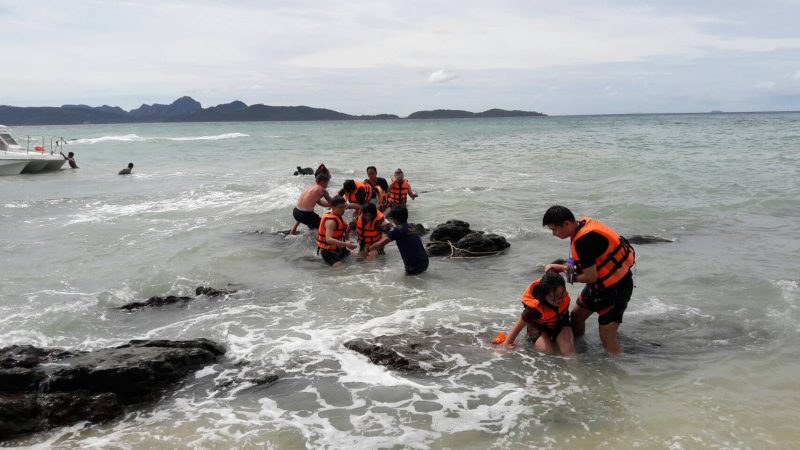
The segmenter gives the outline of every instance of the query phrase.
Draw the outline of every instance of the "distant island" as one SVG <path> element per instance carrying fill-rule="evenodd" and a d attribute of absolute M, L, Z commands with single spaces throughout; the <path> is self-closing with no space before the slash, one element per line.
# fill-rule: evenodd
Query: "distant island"
<path fill-rule="evenodd" d="M 317 121 L 340 120 L 404 120 L 395 114 L 361 115 L 351 115 L 327 109 L 304 106 L 272 106 L 261 104 L 248 105 L 238 100 L 230 103 L 204 108 L 200 103 L 188 96 L 184 96 L 167 105 L 160 104 L 144 105 L 127 112 L 121 108 L 104 105 L 97 107 L 85 105 L 64 105 L 60 107 L 20 107 L 0 105 L 0 124 L 9 125 L 52 125 L 181 122 L 270 121 Z M 541 112 L 493 109 L 477 113 L 460 110 L 446 110 L 439 109 L 431 111 L 416 111 L 404 119 L 447 119 L 480 118 L 525 117 L 547 116 Z"/>

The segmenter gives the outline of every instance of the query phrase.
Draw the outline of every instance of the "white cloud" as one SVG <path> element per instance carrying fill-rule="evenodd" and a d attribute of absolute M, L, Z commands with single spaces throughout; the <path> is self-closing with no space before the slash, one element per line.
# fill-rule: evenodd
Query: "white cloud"
<path fill-rule="evenodd" d="M 773 81 L 760 81 L 755 84 L 755 87 L 759 89 L 770 89 L 772 88 L 777 84 Z"/>
<path fill-rule="evenodd" d="M 444 83 L 455 80 L 459 77 L 454 73 L 445 69 L 441 69 L 436 71 L 432 72 L 428 78 L 428 83 Z"/>

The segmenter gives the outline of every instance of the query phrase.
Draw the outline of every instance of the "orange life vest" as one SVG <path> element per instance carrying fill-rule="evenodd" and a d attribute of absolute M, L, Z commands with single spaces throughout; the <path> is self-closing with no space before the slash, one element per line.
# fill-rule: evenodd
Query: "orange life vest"
<path fill-rule="evenodd" d="M 359 204 L 357 200 L 357 193 L 361 190 L 365 192 L 365 194 L 363 198 L 365 203 L 367 203 L 371 200 L 372 196 L 372 188 L 369 184 L 355 180 L 354 181 L 356 188 L 354 191 L 345 195 L 348 202 L 356 204 Z"/>
<path fill-rule="evenodd" d="M 394 205 L 404 205 L 407 200 L 407 196 L 410 189 L 410 186 L 407 179 L 404 178 L 401 183 L 397 183 L 396 179 L 392 177 L 391 183 L 389 187 L 389 204 Z"/>
<path fill-rule="evenodd" d="M 369 183 L 366 184 L 370 185 L 373 191 L 373 198 L 377 195 L 377 204 L 378 210 L 382 210 L 386 202 L 386 194 L 383 190 L 378 184 L 372 185 Z"/>
<path fill-rule="evenodd" d="M 384 216 L 379 210 L 374 220 L 370 222 L 366 222 L 364 219 L 364 214 L 359 215 L 356 221 L 356 229 L 359 241 L 366 247 L 375 242 L 379 241 L 382 235 L 382 231 L 377 227 L 384 221 Z"/>
<path fill-rule="evenodd" d="M 317 247 L 321 249 L 333 250 L 338 248 L 339 246 L 333 244 L 329 244 L 326 239 L 326 232 L 325 223 L 329 220 L 335 220 L 337 224 L 333 234 L 333 238 L 339 240 L 344 240 L 346 232 L 346 226 L 340 215 L 328 212 L 330 213 L 324 213 L 321 219 L 318 231 L 317 242 Z"/>
<path fill-rule="evenodd" d="M 544 300 L 541 301 L 533 296 L 533 289 L 540 284 L 541 279 L 537 279 L 531 283 L 522 296 L 522 302 L 528 307 L 537 310 L 541 316 L 537 323 L 550 328 L 555 327 L 564 316 L 569 314 L 569 307 L 571 300 L 565 288 L 564 298 L 561 301 L 556 309 Z"/>
<path fill-rule="evenodd" d="M 608 240 L 608 246 L 605 252 L 593 261 L 582 262 L 581 266 L 589 267 L 595 264 L 597 271 L 597 280 L 593 285 L 599 289 L 611 287 L 625 277 L 635 263 L 635 253 L 633 247 L 623 238 L 609 227 L 588 217 L 582 217 L 579 221 L 584 222 L 571 241 L 572 256 L 575 261 L 580 263 L 575 243 L 579 238 L 590 232 L 596 232 Z"/>

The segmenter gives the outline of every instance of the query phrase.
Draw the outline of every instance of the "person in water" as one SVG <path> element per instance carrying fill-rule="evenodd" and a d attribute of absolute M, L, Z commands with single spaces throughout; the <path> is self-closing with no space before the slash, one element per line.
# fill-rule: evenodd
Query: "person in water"
<path fill-rule="evenodd" d="M 385 178 L 377 177 L 377 170 L 375 166 L 369 166 L 367 169 L 367 174 L 368 178 L 364 179 L 364 182 L 370 185 L 373 190 L 373 200 L 376 204 L 379 210 L 383 211 L 386 207 L 386 194 L 389 190 L 388 184 Z"/>
<path fill-rule="evenodd" d="M 60 155 L 68 162 L 70 167 L 73 169 L 78 169 L 79 167 L 76 162 L 75 160 L 75 156 L 73 152 L 69 152 L 68 155 L 64 155 L 63 152 L 60 152 Z"/>
<path fill-rule="evenodd" d="M 527 326 L 527 336 L 537 350 L 551 355 L 557 351 L 566 356 L 575 355 L 573 333 L 570 327 L 570 316 L 569 312 L 570 298 L 567 292 L 564 278 L 556 272 L 551 270 L 546 272 L 541 278 L 532 282 L 524 292 L 521 299 L 524 307 L 522 314 L 505 338 L 500 337 L 495 343 L 502 344 L 508 347 L 512 347 L 519 333 Z"/>
<path fill-rule="evenodd" d="M 399 168 L 394 172 L 394 177 L 391 182 L 388 189 L 387 210 L 391 210 L 399 206 L 405 207 L 409 195 L 414 200 L 418 195 L 412 190 L 408 181 L 404 176 L 403 170 Z M 386 209 L 383 213 L 387 213 Z"/>
<path fill-rule="evenodd" d="M 326 263 L 334 268 L 338 268 L 343 265 L 343 261 L 350 253 L 349 249 L 355 249 L 357 245 L 347 239 L 347 227 L 342 217 L 346 208 L 346 202 L 344 198 L 338 195 L 333 197 L 330 203 L 331 207 L 331 211 L 323 215 L 321 219 L 318 231 L 317 242 L 318 252 Z"/>
<path fill-rule="evenodd" d="M 316 204 L 325 207 L 330 207 L 332 199 L 327 190 L 330 178 L 326 173 L 321 173 L 315 176 L 315 184 L 305 189 L 300 196 L 293 211 L 293 216 L 296 221 L 294 227 L 290 230 L 290 234 L 295 234 L 300 223 L 307 225 L 312 230 L 319 229 L 321 217 L 313 211 Z"/>
<path fill-rule="evenodd" d="M 544 269 L 567 273 L 571 283 L 575 281 L 586 284 L 571 312 L 571 327 L 575 337 L 582 337 L 585 332 L 585 322 L 592 313 L 598 313 L 599 335 L 605 350 L 612 354 L 619 354 L 622 350 L 618 340 L 618 330 L 634 288 L 632 268 L 635 263 L 635 251 L 626 239 L 607 226 L 586 216 L 577 221 L 572 212 L 566 207 L 556 205 L 549 208 L 543 216 L 543 225 L 551 230 L 552 234 L 561 239 L 571 238 L 571 260 L 566 264 L 548 264 Z"/>
<path fill-rule="evenodd" d="M 331 174 L 329 170 L 327 168 L 324 163 L 320 163 L 320 164 L 314 173 L 315 177 L 320 174 L 324 174 L 331 178 Z"/>
<path fill-rule="evenodd" d="M 132 170 L 134 166 L 134 164 L 133 163 L 129 163 L 127 167 L 123 169 L 118 172 L 118 175 L 125 175 L 132 174 Z"/>
<path fill-rule="evenodd" d="M 357 219 L 353 221 L 350 228 L 355 229 L 358 239 L 360 256 L 365 258 L 369 261 L 375 260 L 380 250 L 376 251 L 367 251 L 368 247 L 382 238 L 383 232 L 388 230 L 391 226 L 385 219 L 384 215 L 377 209 L 376 205 L 372 203 L 368 203 L 362 207 L 362 210 Z"/>
<path fill-rule="evenodd" d="M 397 206 L 391 210 L 390 217 L 396 225 L 388 234 L 379 241 L 370 245 L 367 249 L 368 252 L 375 250 L 381 249 L 391 241 L 395 241 L 402 257 L 407 275 L 414 275 L 419 274 L 427 270 L 429 262 L 428 256 L 420 237 L 416 227 L 412 224 L 407 223 L 408 215 L 408 210 L 403 206 Z"/>

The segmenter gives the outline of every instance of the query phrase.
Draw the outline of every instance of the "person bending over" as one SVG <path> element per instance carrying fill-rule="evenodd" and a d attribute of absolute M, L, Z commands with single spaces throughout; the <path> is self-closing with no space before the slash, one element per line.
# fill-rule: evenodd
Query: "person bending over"
<path fill-rule="evenodd" d="M 132 174 L 132 170 L 134 166 L 134 164 L 133 163 L 129 163 L 127 167 L 123 169 L 118 172 L 118 175 L 127 175 Z"/>
<path fill-rule="evenodd" d="M 365 258 L 369 261 L 375 260 L 380 251 L 366 251 L 371 244 L 378 242 L 382 238 L 383 234 L 390 226 L 382 214 L 372 202 L 362 206 L 362 210 L 358 217 L 352 224 L 351 228 L 355 229 L 359 242 L 360 256 Z"/>
<path fill-rule="evenodd" d="M 315 184 L 305 189 L 298 199 L 295 207 L 293 211 L 293 216 L 296 222 L 289 234 L 295 234 L 300 223 L 307 225 L 309 229 L 314 230 L 319 228 L 321 217 L 314 212 L 314 207 L 318 204 L 324 207 L 330 207 L 332 199 L 327 191 L 327 187 L 330 179 L 329 175 L 320 172 L 315 178 Z"/>
<path fill-rule="evenodd" d="M 575 354 L 573 335 L 570 325 L 569 307 L 571 301 L 566 289 L 566 284 L 563 277 L 553 270 L 546 272 L 541 278 L 532 282 L 522 295 L 523 311 L 520 317 L 504 339 L 496 340 L 496 344 L 503 344 L 508 347 L 512 347 L 519 333 L 527 326 L 527 337 L 537 350 L 551 355 L 557 351 L 567 357 Z"/>
<path fill-rule="evenodd" d="M 429 262 L 428 257 L 416 227 L 412 224 L 407 223 L 408 215 L 408 210 L 403 206 L 398 206 L 392 210 L 390 217 L 396 225 L 384 238 L 368 247 L 368 252 L 382 248 L 390 242 L 395 241 L 402 257 L 407 275 L 415 275 L 423 272 L 427 270 Z"/>
<path fill-rule="evenodd" d="M 577 281 L 585 285 L 571 313 L 571 326 L 575 337 L 582 337 L 585 332 L 585 322 L 592 313 L 598 313 L 599 335 L 605 350 L 612 354 L 618 354 L 622 352 L 618 339 L 618 330 L 632 293 L 634 285 L 631 269 L 635 263 L 635 251 L 626 239 L 607 226 L 586 216 L 577 221 L 572 212 L 566 207 L 556 205 L 549 208 L 543 216 L 543 225 L 551 230 L 552 234 L 561 239 L 571 238 L 571 260 L 564 264 L 549 264 L 544 267 L 546 271 L 566 272 L 570 283 Z"/>

